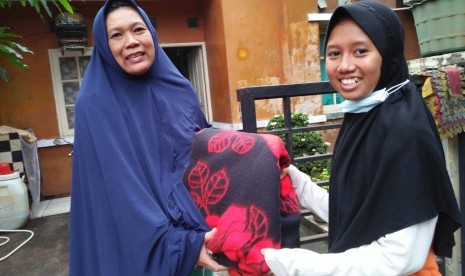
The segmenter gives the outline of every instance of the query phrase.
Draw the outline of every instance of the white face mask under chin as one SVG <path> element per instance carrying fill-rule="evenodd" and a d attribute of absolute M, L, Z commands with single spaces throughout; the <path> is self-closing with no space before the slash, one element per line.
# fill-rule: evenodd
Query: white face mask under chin
<path fill-rule="evenodd" d="M 384 102 L 390 94 L 396 91 L 410 81 L 406 80 L 401 83 L 391 87 L 388 89 L 384 88 L 373 92 L 367 97 L 360 100 L 352 101 L 354 100 L 346 100 L 342 102 L 339 106 L 342 112 L 347 113 L 362 113 L 370 111 L 374 107 L 379 104 Z"/>

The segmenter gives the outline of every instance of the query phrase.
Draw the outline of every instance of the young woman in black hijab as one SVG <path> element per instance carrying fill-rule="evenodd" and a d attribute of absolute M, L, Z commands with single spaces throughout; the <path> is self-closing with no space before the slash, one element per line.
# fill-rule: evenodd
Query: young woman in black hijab
<path fill-rule="evenodd" d="M 329 23 L 325 48 L 326 66 L 331 85 L 346 99 L 340 106 L 346 114 L 335 145 L 330 181 L 329 204 L 327 195 L 316 187 L 308 177 L 292 166 L 289 171 L 301 204 L 324 218 L 329 217 L 329 254 L 319 254 L 305 249 L 264 249 L 265 260 L 275 275 L 416 275 L 426 272 L 430 275 L 440 275 L 433 255 L 451 257 L 455 243 L 453 234 L 460 226 L 460 216 L 457 203 L 446 167 L 443 149 L 436 127 L 430 113 L 414 85 L 408 81 L 408 70 L 403 51 L 404 40 L 402 26 L 396 14 L 388 7 L 380 3 L 364 1 L 337 7 Z"/>

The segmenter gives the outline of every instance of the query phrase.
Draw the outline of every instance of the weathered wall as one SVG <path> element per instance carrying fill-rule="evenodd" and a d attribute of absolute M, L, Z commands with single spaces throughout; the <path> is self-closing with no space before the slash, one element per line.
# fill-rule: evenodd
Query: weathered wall
<path fill-rule="evenodd" d="M 411 10 L 401 8 L 405 8 L 402 0 L 380 0 L 377 2 L 381 2 L 392 8 L 397 8 L 398 10 L 396 12 L 400 19 L 403 25 L 404 29 L 405 37 L 404 49 L 405 56 L 407 60 L 413 59 L 420 58 L 421 54 L 420 50 L 412 13 Z M 331 13 L 337 8 L 339 0 L 326 0 L 327 8 L 321 10 L 320 12 Z M 350 2 L 357 2 L 362 0 L 353 0 Z"/>
<path fill-rule="evenodd" d="M 223 0 L 220 7 L 223 12 L 223 18 L 226 55 L 228 82 L 227 91 L 216 91 L 229 99 L 229 106 L 218 107 L 213 103 L 217 108 L 230 109 L 231 120 L 225 122 L 236 123 L 241 123 L 240 105 L 237 101 L 236 90 L 241 87 L 261 85 L 268 85 L 318 81 L 320 77 L 319 73 L 318 24 L 308 24 L 306 15 L 311 11 L 315 12 L 317 8 L 315 0 L 276 0 L 272 1 L 254 0 L 243 0 L 231 1 Z M 282 113 L 281 102 L 274 100 L 260 101 L 257 107 L 257 115 L 258 119 L 268 118 L 273 115 Z M 314 99 L 310 106 L 322 106 L 318 99 Z M 215 120 L 221 119 L 215 116 Z"/>
<path fill-rule="evenodd" d="M 230 92 L 228 87 L 229 79 L 229 71 L 226 53 L 226 44 L 230 44 L 230 41 L 226 41 L 225 34 L 225 29 L 230 27 L 224 21 L 224 12 L 221 0 L 207 0 L 205 4 L 204 16 L 205 20 L 205 39 L 207 55 L 209 75 L 211 96 L 211 101 L 213 120 L 219 122 L 231 122 L 231 103 L 229 95 Z"/>

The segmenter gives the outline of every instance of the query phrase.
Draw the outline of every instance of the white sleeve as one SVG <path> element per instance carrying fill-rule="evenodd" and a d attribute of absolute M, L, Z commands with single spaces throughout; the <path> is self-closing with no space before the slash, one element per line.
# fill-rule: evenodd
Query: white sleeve
<path fill-rule="evenodd" d="M 294 276 L 303 275 L 321 276 L 326 275 L 336 276 L 343 275 L 409 275 L 423 268 L 431 245 L 437 220 L 437 217 L 432 219 L 403 229 L 385 236 L 367 245 L 351 249 L 341 253 L 320 254 L 312 251 L 298 248 L 296 249 L 262 249 L 266 262 L 270 268 L 274 275 L 290 275 Z"/>
<path fill-rule="evenodd" d="M 292 181 L 292 183 L 301 206 L 307 209 L 318 216 L 325 221 L 328 222 L 329 196 L 327 191 L 319 186 L 311 180 L 309 176 L 299 170 L 294 166 L 290 164 L 288 173 Z"/>

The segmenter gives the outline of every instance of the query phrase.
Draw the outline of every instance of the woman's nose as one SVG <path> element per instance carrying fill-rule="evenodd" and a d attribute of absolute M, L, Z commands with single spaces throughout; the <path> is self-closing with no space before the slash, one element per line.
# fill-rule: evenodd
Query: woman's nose
<path fill-rule="evenodd" d="M 130 47 L 136 45 L 138 45 L 139 41 L 138 40 L 135 36 L 135 35 L 131 33 L 127 33 L 129 34 L 126 34 L 125 41 L 125 47 Z"/>
<path fill-rule="evenodd" d="M 345 72 L 354 70 L 355 66 L 353 60 L 350 56 L 349 56 L 346 55 L 341 58 L 341 62 L 339 63 L 338 70 L 340 72 Z"/>

